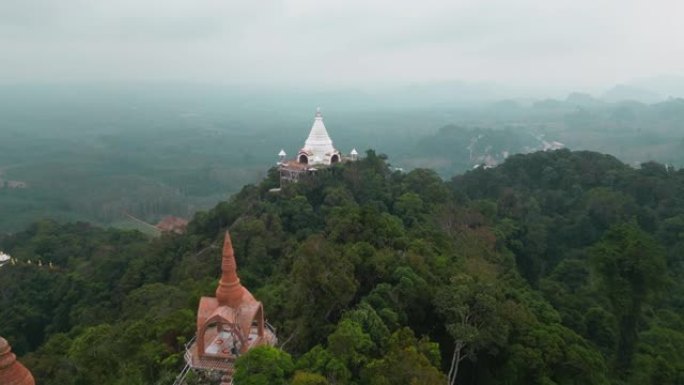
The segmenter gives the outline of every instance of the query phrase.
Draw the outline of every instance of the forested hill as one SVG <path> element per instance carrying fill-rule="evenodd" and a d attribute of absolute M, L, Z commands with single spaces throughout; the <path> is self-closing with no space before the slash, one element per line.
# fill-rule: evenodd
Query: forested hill
<path fill-rule="evenodd" d="M 246 186 L 229 201 L 196 215 L 185 235 L 149 240 L 138 233 L 96 228 L 86 224 L 60 225 L 44 221 L 0 241 L 0 248 L 24 262 L 0 267 L 0 334 L 8 339 L 41 384 L 170 384 L 182 366 L 182 344 L 193 336 L 198 297 L 213 294 L 219 273 L 220 245 L 225 228 L 231 230 L 241 281 L 264 303 L 267 320 L 277 327 L 282 350 L 256 349 L 237 360 L 236 384 L 365 384 L 444 384 L 450 376 L 459 384 L 683 384 L 684 376 L 684 172 L 649 163 L 636 170 L 607 155 L 563 150 L 510 157 L 498 168 L 473 170 L 446 183 L 432 171 L 393 172 L 385 159 L 370 150 L 362 161 L 339 165 L 275 194 L 268 191 L 279 184 L 275 169 L 259 186 Z"/>

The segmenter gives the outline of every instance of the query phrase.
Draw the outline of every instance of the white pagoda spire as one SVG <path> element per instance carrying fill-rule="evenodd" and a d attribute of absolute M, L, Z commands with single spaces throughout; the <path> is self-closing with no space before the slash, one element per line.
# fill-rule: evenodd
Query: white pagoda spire
<path fill-rule="evenodd" d="M 309 164 L 324 163 L 329 164 L 333 155 L 337 153 L 329 136 L 323 121 L 323 119 L 319 108 L 317 108 L 315 118 L 308 137 L 305 142 L 304 148 L 301 150 L 309 155 Z"/>

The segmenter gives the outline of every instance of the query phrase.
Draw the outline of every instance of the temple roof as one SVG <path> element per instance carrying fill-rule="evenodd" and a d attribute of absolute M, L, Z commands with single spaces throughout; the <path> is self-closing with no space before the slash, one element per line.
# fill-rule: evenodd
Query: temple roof
<path fill-rule="evenodd" d="M 217 288 L 215 294 L 216 298 L 206 297 L 202 297 L 198 311 L 197 324 L 198 328 L 218 313 L 223 315 L 226 321 L 238 323 L 242 323 L 244 317 L 249 318 L 249 312 L 244 312 L 244 308 L 259 308 L 261 305 L 253 296 L 240 282 L 237 272 L 237 267 L 229 232 L 226 232 L 223 249 L 222 258 L 222 274 Z M 236 313 L 230 317 L 226 315 Z"/>
<path fill-rule="evenodd" d="M 238 330 L 242 331 L 242 337 L 246 338 L 249 333 L 251 325 L 258 311 L 262 306 L 260 302 L 256 301 L 250 293 L 246 292 L 244 301 L 237 307 L 222 306 L 218 304 L 216 298 L 206 297 L 201 297 L 198 311 L 196 328 L 200 330 L 209 323 L 220 321 L 225 323 L 232 324 L 239 326 Z"/>
<path fill-rule="evenodd" d="M 222 375 L 223 384 L 232 384 L 233 364 L 236 357 L 254 347 L 266 344 L 272 346 L 277 343 L 275 332 L 264 320 L 263 307 L 241 283 L 237 274 L 237 267 L 231 240 L 230 234 L 226 232 L 224 242 L 221 267 L 222 271 L 215 297 L 201 297 L 197 315 L 197 334 L 190 346 L 186 348 L 185 361 L 192 369 L 219 371 Z"/>
<path fill-rule="evenodd" d="M 312 154 L 313 158 L 313 163 L 321 162 L 325 159 L 326 155 L 330 155 L 336 152 L 333 146 L 333 142 L 329 136 L 323 121 L 320 109 L 317 109 L 313 125 L 303 148 L 302 151 Z"/>
<path fill-rule="evenodd" d="M 198 330 L 202 329 L 208 323 L 214 322 L 219 319 L 228 323 L 239 325 L 241 330 L 248 334 L 253 319 L 257 311 L 262 306 L 245 287 L 243 287 L 237 274 L 237 267 L 231 240 L 230 234 L 226 232 L 223 249 L 222 258 L 222 274 L 216 292 L 216 297 L 202 297 L 199 305 L 197 317 L 197 326 Z"/>
<path fill-rule="evenodd" d="M 0 337 L 0 384 L 5 385 L 36 385 L 33 377 L 29 370 L 16 360 L 16 356 L 11 352 L 11 348 L 8 342 L 4 338 Z"/>
<path fill-rule="evenodd" d="M 173 232 L 179 234 L 184 233 L 186 229 L 188 224 L 188 220 L 182 218 L 171 216 L 165 216 L 155 227 L 164 232 Z"/>

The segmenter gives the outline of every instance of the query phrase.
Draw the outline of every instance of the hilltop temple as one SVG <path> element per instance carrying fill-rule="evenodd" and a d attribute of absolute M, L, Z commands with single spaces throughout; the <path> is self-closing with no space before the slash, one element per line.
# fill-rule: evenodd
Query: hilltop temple
<path fill-rule="evenodd" d="M 11 352 L 11 347 L 5 338 L 0 337 L 0 385 L 35 385 L 34 379 L 30 371 L 19 362 L 16 359 L 16 355 Z"/>
<path fill-rule="evenodd" d="M 262 345 L 275 345 L 277 341 L 274 329 L 265 321 L 263 306 L 239 281 L 236 262 L 229 233 L 225 233 L 221 265 L 222 273 L 214 297 L 202 297 L 198 309 L 196 325 L 196 336 L 186 347 L 186 366 L 176 380 L 176 384 L 182 384 L 187 373 L 191 369 L 202 373 L 209 378 L 214 377 L 224 384 L 231 384 L 235 359 L 240 355 L 255 347 Z"/>
<path fill-rule="evenodd" d="M 280 150 L 278 164 L 280 171 L 281 181 L 290 182 L 296 182 L 302 174 L 313 173 L 322 167 L 326 167 L 347 160 L 356 160 L 358 154 L 355 148 L 352 150 L 348 158 L 343 157 L 342 153 L 333 146 L 333 142 L 328 133 L 323 121 L 322 114 L 318 108 L 309 135 L 305 141 L 304 146 L 299 150 L 295 159 L 290 160 L 286 160 L 287 155 L 284 150 Z"/>

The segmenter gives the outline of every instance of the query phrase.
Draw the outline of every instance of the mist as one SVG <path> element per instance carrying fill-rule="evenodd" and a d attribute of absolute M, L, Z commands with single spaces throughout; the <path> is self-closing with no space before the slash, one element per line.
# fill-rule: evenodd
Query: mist
<path fill-rule="evenodd" d="M 4 1 L 0 6 L 0 33 L 1 59 L 0 84 L 169 83 L 263 87 L 302 87 L 315 90 L 355 89 L 364 92 L 382 92 L 395 86 L 429 86 L 459 82 L 496 90 L 499 97 L 530 97 L 557 96 L 574 91 L 600 93 L 618 84 L 646 83 L 664 88 L 673 83 L 661 78 L 681 76 L 684 65 L 684 41 L 675 37 L 684 35 L 684 27 L 677 18 L 684 12 L 684 4 L 661 0 L 646 2 L 566 0 L 552 2 L 499 0 L 448 2 L 432 0 L 424 1 L 327 2 L 300 0 L 246 2 L 201 0 L 89 2 L 77 0 Z M 682 90 L 680 77 L 676 89 L 654 90 L 666 97 Z"/>
<path fill-rule="evenodd" d="M 684 42 L 684 27 L 679 21 L 684 5 L 665 1 L 502 1 L 359 1 L 263 0 L 250 2 L 197 0 L 91 2 L 80 0 L 29 0 L 0 2 L 0 182 L 26 188 L 2 191 L 0 207 L 5 213 L 0 230 L 13 231 L 42 216 L 127 227 L 122 213 L 132 213 L 152 222 L 167 214 L 188 217 L 229 197 L 245 184 L 261 181 L 282 149 L 292 156 L 305 140 L 316 107 L 320 107 L 336 147 L 342 151 L 374 149 L 387 155 L 397 169 L 432 168 L 444 179 L 483 164 L 490 166 L 503 162 L 508 155 L 562 147 L 607 152 L 634 166 L 653 160 L 680 167 L 684 164 L 681 129 L 684 111 Z"/>

